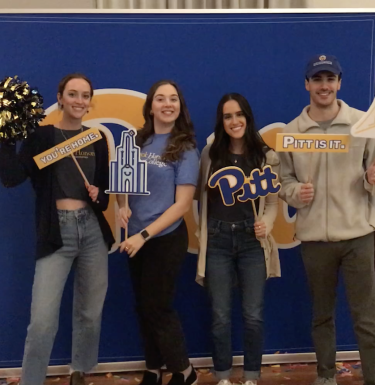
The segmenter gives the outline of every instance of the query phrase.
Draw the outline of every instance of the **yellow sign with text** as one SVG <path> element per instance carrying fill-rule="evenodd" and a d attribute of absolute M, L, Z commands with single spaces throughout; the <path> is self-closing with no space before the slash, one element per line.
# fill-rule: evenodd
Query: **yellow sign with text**
<path fill-rule="evenodd" d="M 276 152 L 324 152 L 345 153 L 349 151 L 350 135 L 322 134 L 305 134 L 283 133 L 278 133 L 276 141 Z"/>
<path fill-rule="evenodd" d="M 102 137 L 99 130 L 96 128 L 91 128 L 86 130 L 70 139 L 67 140 L 37 155 L 33 158 L 39 168 L 42 169 L 50 165 L 95 142 L 101 139 Z"/>

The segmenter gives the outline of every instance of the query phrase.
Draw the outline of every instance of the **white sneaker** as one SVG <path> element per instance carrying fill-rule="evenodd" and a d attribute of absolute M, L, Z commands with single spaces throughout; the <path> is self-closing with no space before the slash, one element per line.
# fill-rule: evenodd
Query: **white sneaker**
<path fill-rule="evenodd" d="M 257 380 L 248 380 L 243 384 L 246 385 L 257 385 Z"/>
<path fill-rule="evenodd" d="M 233 385 L 230 380 L 226 379 L 223 379 L 222 381 L 221 379 L 217 385 Z"/>

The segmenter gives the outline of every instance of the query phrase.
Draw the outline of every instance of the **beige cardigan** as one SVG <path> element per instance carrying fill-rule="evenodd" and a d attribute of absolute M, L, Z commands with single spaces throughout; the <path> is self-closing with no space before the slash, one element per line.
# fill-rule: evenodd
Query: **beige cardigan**
<path fill-rule="evenodd" d="M 211 165 L 211 161 L 209 157 L 209 150 L 212 144 L 209 144 L 203 149 L 201 157 L 199 181 L 196 192 L 196 199 L 200 201 L 199 216 L 199 225 L 196 234 L 198 238 L 199 242 L 198 262 L 196 280 L 199 284 L 203 285 L 205 276 L 206 262 L 207 238 L 207 191 L 206 186 Z M 265 197 L 261 197 L 259 207 L 259 220 L 262 220 L 266 226 L 266 238 L 260 242 L 264 250 L 267 273 L 267 278 L 281 276 L 280 263 L 277 245 L 271 233 L 278 209 L 278 198 L 277 194 L 272 194 Z M 272 149 L 267 154 L 266 164 L 271 165 L 274 172 L 278 174 L 279 170 L 279 162 L 278 157 Z"/>

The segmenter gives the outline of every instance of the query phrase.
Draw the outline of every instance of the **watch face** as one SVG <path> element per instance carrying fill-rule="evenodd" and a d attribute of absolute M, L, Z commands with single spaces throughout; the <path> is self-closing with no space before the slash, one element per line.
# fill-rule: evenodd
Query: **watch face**
<path fill-rule="evenodd" d="M 141 230 L 141 234 L 145 240 L 149 237 L 149 235 L 147 231 L 146 230 L 143 230 L 142 232 Z"/>

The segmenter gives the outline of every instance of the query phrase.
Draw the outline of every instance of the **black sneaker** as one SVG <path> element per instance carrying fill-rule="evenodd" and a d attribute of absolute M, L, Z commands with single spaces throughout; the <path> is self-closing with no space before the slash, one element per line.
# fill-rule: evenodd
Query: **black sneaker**
<path fill-rule="evenodd" d="M 76 371 L 72 373 L 70 379 L 70 385 L 85 385 L 85 383 L 84 374 L 78 371 Z"/>
<path fill-rule="evenodd" d="M 168 384 L 169 385 L 194 385 L 198 383 L 198 380 L 197 375 L 193 367 L 192 365 L 192 370 L 189 376 L 187 377 L 186 382 L 183 373 L 177 372 L 179 373 L 173 373 L 172 377 Z"/>
<path fill-rule="evenodd" d="M 144 373 L 144 375 L 140 385 L 162 385 L 162 375 L 161 372 L 158 380 L 157 378 L 157 374 L 146 370 Z"/>

